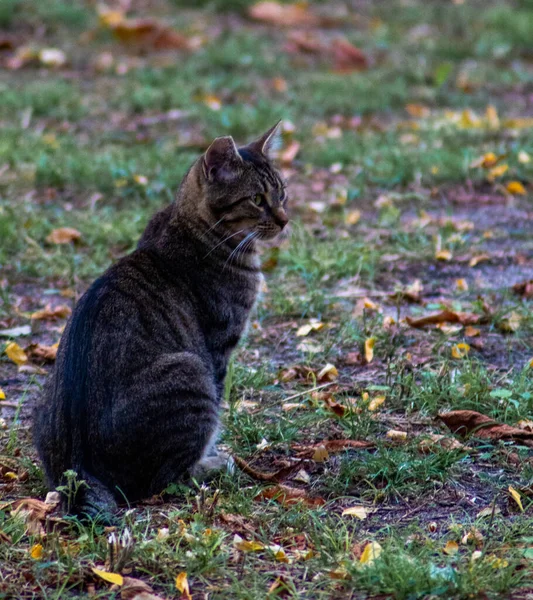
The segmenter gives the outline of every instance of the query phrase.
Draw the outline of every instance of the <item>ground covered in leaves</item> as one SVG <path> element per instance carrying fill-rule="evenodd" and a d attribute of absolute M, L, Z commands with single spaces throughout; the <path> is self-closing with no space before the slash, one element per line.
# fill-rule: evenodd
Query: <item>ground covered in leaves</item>
<path fill-rule="evenodd" d="M 530 2 L 394 0 L 390 2 L 343 1 L 290 4 L 241 1 L 120 0 L 116 2 L 4 0 L 0 6 L 0 268 L 0 598 L 293 598 L 533 598 L 533 204 L 533 20 Z M 236 457 L 237 470 L 195 490 L 174 486 L 141 506 L 125 507 L 117 528 L 83 524 L 61 513 L 46 489 L 31 443 L 28 416 L 54 358 L 58 340 L 74 302 L 103 268 L 133 248 L 150 215 L 170 200 L 184 170 L 213 137 L 230 133 L 245 143 L 282 118 L 284 143 L 279 156 L 291 192 L 292 230 L 288 238 L 262 251 L 266 285 L 249 333 L 233 363 L 227 380 L 224 442 Z"/>

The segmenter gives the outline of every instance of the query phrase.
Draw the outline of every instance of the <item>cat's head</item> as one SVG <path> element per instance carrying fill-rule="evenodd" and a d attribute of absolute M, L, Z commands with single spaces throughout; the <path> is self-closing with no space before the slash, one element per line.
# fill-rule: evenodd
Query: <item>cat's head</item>
<path fill-rule="evenodd" d="M 237 232 L 245 236 L 254 232 L 255 239 L 270 239 L 279 234 L 289 221 L 286 211 L 287 197 L 284 183 L 279 172 L 272 163 L 271 154 L 277 142 L 279 126 L 279 122 L 258 139 L 244 147 L 237 148 L 232 137 L 228 136 L 216 138 L 196 165 L 197 172 L 196 179 L 200 178 L 204 214 L 209 213 L 208 221 L 213 224 L 219 222 L 224 229 L 241 237 Z"/>

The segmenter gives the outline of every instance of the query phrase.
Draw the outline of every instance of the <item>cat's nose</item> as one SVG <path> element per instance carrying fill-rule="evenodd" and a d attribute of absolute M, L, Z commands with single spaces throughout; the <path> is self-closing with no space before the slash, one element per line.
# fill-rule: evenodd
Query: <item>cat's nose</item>
<path fill-rule="evenodd" d="M 273 213 L 274 221 L 282 230 L 287 224 L 289 219 L 285 211 L 281 209 L 276 211 Z"/>

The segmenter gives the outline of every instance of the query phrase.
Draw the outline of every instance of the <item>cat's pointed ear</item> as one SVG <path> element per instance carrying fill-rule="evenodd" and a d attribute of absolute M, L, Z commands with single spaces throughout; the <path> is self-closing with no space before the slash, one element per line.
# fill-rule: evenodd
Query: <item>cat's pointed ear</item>
<path fill-rule="evenodd" d="M 248 147 L 262 154 L 268 158 L 272 158 L 272 153 L 281 147 L 281 119 L 271 128 L 259 138 L 248 145 Z"/>
<path fill-rule="evenodd" d="M 238 176 L 240 172 L 240 166 L 242 159 L 238 152 L 235 142 L 231 136 L 223 136 L 215 139 L 204 154 L 202 163 L 205 177 L 210 181 L 215 180 L 226 182 L 230 181 Z"/>

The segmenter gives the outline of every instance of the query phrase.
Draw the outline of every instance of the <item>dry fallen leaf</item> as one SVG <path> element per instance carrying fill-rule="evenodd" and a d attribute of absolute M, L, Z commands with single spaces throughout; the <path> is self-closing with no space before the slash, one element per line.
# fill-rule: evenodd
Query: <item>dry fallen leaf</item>
<path fill-rule="evenodd" d="M 124 582 L 124 579 L 122 575 L 115 573 L 104 571 L 96 568 L 92 568 L 93 573 L 105 581 L 117 585 L 122 586 Z"/>
<path fill-rule="evenodd" d="M 354 210 L 349 212 L 348 212 L 345 217 L 345 223 L 348 225 L 354 225 L 358 223 L 360 221 L 361 217 L 361 211 L 359 210 Z"/>
<path fill-rule="evenodd" d="M 321 445 L 315 449 L 311 459 L 315 461 L 316 462 L 324 462 L 329 459 L 329 453 L 325 446 Z"/>
<path fill-rule="evenodd" d="M 470 348 L 469 344 L 464 343 L 461 343 L 454 345 L 451 350 L 452 357 L 456 359 L 461 359 L 467 357 L 469 353 L 470 349 Z"/>
<path fill-rule="evenodd" d="M 377 542 L 370 542 L 365 546 L 360 559 L 361 564 L 371 565 L 380 555 L 382 551 L 381 545 Z"/>
<path fill-rule="evenodd" d="M 443 552 L 448 555 L 455 555 L 459 551 L 459 547 L 456 541 L 448 541 L 443 549 Z"/>
<path fill-rule="evenodd" d="M 317 381 L 320 383 L 327 382 L 331 382 L 336 380 L 338 376 L 338 371 L 336 367 L 332 364 L 328 363 L 321 369 L 317 375 Z"/>
<path fill-rule="evenodd" d="M 287 4 L 283 5 L 273 1 L 264 1 L 251 6 L 247 12 L 252 19 L 272 25 L 283 27 L 306 26 L 316 26 L 320 24 L 320 20 L 316 15 L 309 11 L 308 5 L 303 3 Z"/>
<path fill-rule="evenodd" d="M 260 551 L 265 549 L 265 545 L 259 542 L 255 541 L 249 541 L 245 540 L 236 533 L 233 539 L 233 546 L 237 549 L 244 552 L 253 552 Z"/>
<path fill-rule="evenodd" d="M 476 337 L 480 335 L 482 333 L 479 329 L 472 326 L 468 326 L 465 328 L 464 335 L 467 337 Z"/>
<path fill-rule="evenodd" d="M 507 183 L 506 188 L 509 193 L 513 195 L 524 195 L 528 194 L 523 184 L 517 181 L 511 181 Z"/>
<path fill-rule="evenodd" d="M 475 160 L 470 164 L 470 168 L 478 168 L 476 167 L 490 168 L 494 166 L 498 162 L 499 158 L 493 152 L 489 152 L 479 158 Z"/>
<path fill-rule="evenodd" d="M 320 331 L 324 327 L 323 323 L 316 319 L 310 319 L 308 324 L 299 327 L 295 335 L 299 337 L 304 337 L 308 335 L 313 331 Z"/>
<path fill-rule="evenodd" d="M 372 362 L 374 355 L 374 348 L 376 341 L 376 337 L 366 338 L 364 345 L 365 351 L 365 358 L 367 362 L 368 363 Z"/>
<path fill-rule="evenodd" d="M 385 396 L 378 396 L 369 401 L 368 410 L 372 412 L 376 411 L 381 405 L 385 402 L 386 398 Z"/>
<path fill-rule="evenodd" d="M 43 546 L 40 544 L 36 544 L 31 548 L 30 553 L 30 555 L 32 559 L 36 560 L 40 560 L 42 559 L 43 551 Z"/>
<path fill-rule="evenodd" d="M 71 242 L 75 242 L 81 239 L 81 233 L 77 230 L 72 228 L 66 227 L 54 229 L 46 239 L 47 243 L 58 244 L 66 244 Z"/>
<path fill-rule="evenodd" d="M 337 72 L 344 73 L 366 70 L 369 66 L 369 62 L 367 57 L 363 51 L 353 45 L 347 40 L 343 38 L 338 38 L 332 41 L 331 50 L 333 56 L 334 68 Z"/>
<path fill-rule="evenodd" d="M 509 316 L 502 319 L 498 324 L 498 328 L 502 331 L 508 333 L 513 333 L 517 331 L 520 327 L 522 319 L 521 315 L 515 311 L 512 311 Z"/>
<path fill-rule="evenodd" d="M 407 432 L 399 430 L 395 430 L 391 429 L 392 430 L 387 431 L 386 436 L 388 438 L 392 440 L 392 441 L 403 442 L 407 440 L 408 436 Z"/>
<path fill-rule="evenodd" d="M 284 485 L 278 485 L 264 489 L 254 500 L 273 500 L 285 506 L 291 506 L 301 502 L 306 505 L 312 507 L 317 507 L 325 504 L 325 500 L 320 497 L 309 497 L 305 490 Z"/>
<path fill-rule="evenodd" d="M 440 413 L 439 417 L 448 427 L 452 432 L 464 437 L 471 434 L 478 438 L 495 441 L 500 440 L 506 440 L 533 447 L 533 432 L 528 431 L 515 427 L 504 424 L 500 424 L 486 416 L 475 411 L 467 410 L 458 410 L 445 413 Z"/>
<path fill-rule="evenodd" d="M 44 362 L 51 362 L 55 361 L 57 354 L 59 343 L 57 343 L 50 346 L 43 346 L 39 344 L 31 344 L 25 348 L 25 352 L 29 359 L 37 363 Z"/>
<path fill-rule="evenodd" d="M 440 434 L 430 434 L 419 442 L 419 448 L 421 452 L 426 453 L 436 449 L 457 450 L 469 450 L 466 446 L 454 438 L 445 436 Z"/>
<path fill-rule="evenodd" d="M 0 400 L 5 400 L 6 398 L 5 392 L 4 392 L 2 388 L 0 388 Z"/>
<path fill-rule="evenodd" d="M 49 304 L 44 308 L 31 314 L 31 319 L 38 320 L 50 320 L 63 319 L 69 316 L 72 311 L 70 307 L 66 305 L 60 305 L 52 308 Z"/>
<path fill-rule="evenodd" d="M 487 178 L 491 182 L 505 174 L 508 169 L 509 168 L 507 164 L 501 164 L 490 169 Z"/>
<path fill-rule="evenodd" d="M 449 261 L 452 259 L 452 255 L 451 251 L 447 250 L 437 250 L 435 254 L 435 259 L 442 261 Z"/>
<path fill-rule="evenodd" d="M 483 262 L 489 261 L 491 257 L 487 254 L 483 254 L 472 257 L 471 260 L 470 258 L 469 265 L 470 267 L 474 267 L 480 263 Z"/>
<path fill-rule="evenodd" d="M 10 342 L 5 348 L 5 352 L 9 359 L 13 362 L 18 365 L 23 365 L 28 362 L 28 358 L 23 349 L 15 342 Z"/>
<path fill-rule="evenodd" d="M 520 509 L 521 512 L 524 512 L 524 510 L 521 499 L 520 493 L 515 489 L 511 486 L 510 487 L 509 485 L 508 490 L 510 494 Z"/>
<path fill-rule="evenodd" d="M 260 481 L 279 482 L 286 479 L 301 467 L 302 461 L 299 461 L 291 465 L 282 468 L 274 472 L 267 473 L 256 470 L 240 457 L 233 455 L 234 463 L 245 473 L 255 479 Z"/>
<path fill-rule="evenodd" d="M 324 440 L 315 444 L 308 445 L 294 444 L 291 446 L 295 450 L 297 458 L 312 458 L 313 455 L 316 449 L 323 446 L 330 453 L 336 453 L 344 451 L 348 449 L 369 449 L 374 447 L 374 443 L 363 440 L 339 439 L 335 440 Z"/>
<path fill-rule="evenodd" d="M 485 317 L 481 315 L 477 315 L 472 313 L 456 312 L 448 310 L 445 310 L 439 313 L 430 315 L 416 319 L 406 316 L 406 322 L 412 327 L 419 328 L 427 325 L 447 322 L 452 323 L 460 323 L 463 325 L 470 325 L 477 324 L 483 321 Z"/>
<path fill-rule="evenodd" d="M 123 577 L 123 584 L 120 590 L 120 596 L 121 600 L 164 600 L 159 596 L 155 595 L 152 588 L 147 584 L 139 579 L 128 577 Z"/>
<path fill-rule="evenodd" d="M 515 284 L 512 289 L 515 293 L 527 299 L 533 298 L 533 279 L 528 280 Z"/>
<path fill-rule="evenodd" d="M 176 576 L 175 585 L 177 590 L 181 593 L 181 597 L 185 600 L 192 600 L 192 597 L 190 593 L 189 585 L 186 572 L 181 572 Z"/>
<path fill-rule="evenodd" d="M 341 516 L 354 516 L 359 519 L 363 520 L 367 518 L 368 514 L 366 507 L 362 506 L 355 506 L 344 509 Z"/>

